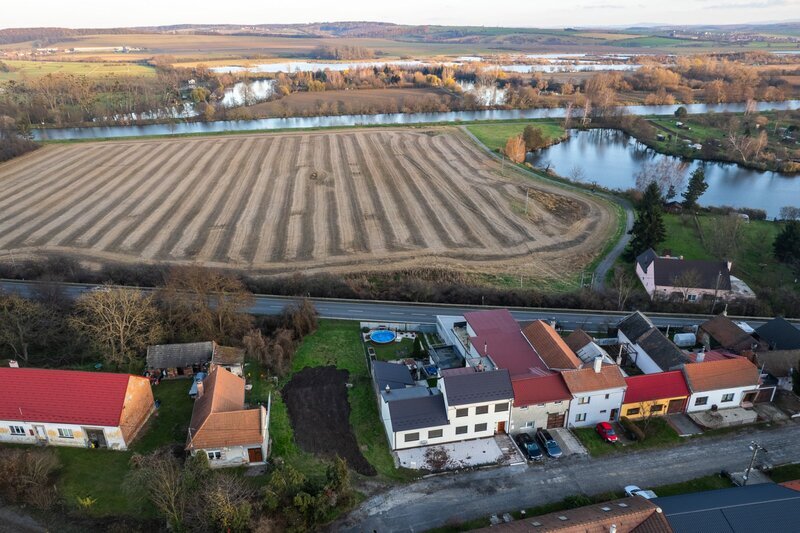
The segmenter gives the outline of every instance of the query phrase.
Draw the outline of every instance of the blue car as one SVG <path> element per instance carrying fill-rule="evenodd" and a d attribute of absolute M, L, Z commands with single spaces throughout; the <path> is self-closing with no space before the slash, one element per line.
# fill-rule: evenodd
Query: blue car
<path fill-rule="evenodd" d="M 549 457 L 556 458 L 562 456 L 562 451 L 560 447 L 549 432 L 545 429 L 539 429 L 537 432 L 537 439 L 546 452 Z"/>
<path fill-rule="evenodd" d="M 520 433 L 516 438 L 518 445 L 523 452 L 530 460 L 539 461 L 543 459 L 543 452 L 539 446 L 529 434 L 525 433 Z"/>

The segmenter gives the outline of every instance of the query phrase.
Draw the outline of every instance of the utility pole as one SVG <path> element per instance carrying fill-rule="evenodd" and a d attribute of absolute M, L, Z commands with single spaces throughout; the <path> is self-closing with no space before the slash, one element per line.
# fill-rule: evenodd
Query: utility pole
<path fill-rule="evenodd" d="M 750 474 L 755 462 L 758 451 L 762 451 L 767 452 L 767 450 L 755 441 L 751 441 L 749 448 L 753 451 L 749 465 L 746 471 L 743 476 L 743 485 L 741 486 L 746 486 L 749 479 Z"/>
<path fill-rule="evenodd" d="M 717 276 L 714 294 L 714 298 L 710 314 L 714 315 L 714 311 L 717 303 L 719 286 L 721 275 L 721 271 L 719 271 Z"/>
<path fill-rule="evenodd" d="M 530 189 L 526 189 L 525 211 L 525 213 L 526 217 L 528 214 L 529 195 L 529 193 Z"/>

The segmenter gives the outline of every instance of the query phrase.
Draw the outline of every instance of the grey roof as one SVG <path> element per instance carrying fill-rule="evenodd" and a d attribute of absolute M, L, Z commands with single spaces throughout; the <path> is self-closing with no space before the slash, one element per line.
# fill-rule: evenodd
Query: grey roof
<path fill-rule="evenodd" d="M 646 270 L 653 261 L 659 257 L 651 247 L 636 257 L 636 262 L 640 265 L 643 270 Z"/>
<path fill-rule="evenodd" d="M 756 329 L 756 333 L 769 344 L 772 349 L 783 350 L 800 349 L 800 330 L 782 317 L 776 317 Z"/>
<path fill-rule="evenodd" d="M 379 390 L 383 390 L 388 386 L 392 389 L 397 389 L 404 388 L 408 386 L 414 386 L 415 384 L 409 369 L 405 364 L 391 363 L 380 361 L 373 361 L 372 366 L 373 381 L 377 384 Z"/>
<path fill-rule="evenodd" d="M 675 368 L 683 364 L 691 362 L 688 356 L 663 334 L 656 328 L 652 328 L 649 332 L 639 339 L 637 343 L 664 372 Z"/>
<path fill-rule="evenodd" d="M 693 288 L 716 289 L 723 291 L 731 290 L 730 274 L 727 261 L 692 260 L 658 257 L 653 262 L 655 286 L 680 286 L 681 282 L 677 281 L 684 275 L 696 274 L 697 278 L 689 287 Z"/>
<path fill-rule="evenodd" d="M 652 328 L 654 327 L 651 321 L 644 315 L 640 312 L 636 311 L 621 321 L 618 325 L 618 329 L 623 332 L 630 341 L 635 342 Z"/>
<path fill-rule="evenodd" d="M 170 344 L 148 346 L 147 355 L 147 367 L 152 369 L 179 368 L 202 364 L 210 361 L 214 351 L 214 343 L 210 341 L 206 342 Z"/>
<path fill-rule="evenodd" d="M 777 350 L 773 351 L 757 352 L 756 355 L 759 366 L 763 366 L 764 371 L 775 377 L 788 377 L 792 373 L 796 373 L 800 365 L 800 350 Z"/>
<path fill-rule="evenodd" d="M 675 533 L 748 533 L 756 531 L 768 531 L 772 533 L 797 532 L 800 521 L 800 492 L 773 483 L 766 483 L 667 497 L 661 497 L 650 500 L 661 508 Z"/>
<path fill-rule="evenodd" d="M 422 397 L 401 400 L 388 403 L 389 412 L 392 426 L 394 432 L 448 425 L 449 424 L 443 396 L 437 389 L 429 389 L 429 394 Z"/>
<path fill-rule="evenodd" d="M 478 372 L 468 374 L 448 375 L 443 378 L 448 402 L 449 405 L 460 405 L 487 402 L 514 398 L 513 390 L 509 373 L 507 369 L 501 369 L 496 371 Z"/>
<path fill-rule="evenodd" d="M 428 387 L 418 386 L 413 387 L 389 389 L 391 391 L 381 390 L 379 392 L 384 401 L 389 402 L 427 396 L 431 394 Z"/>

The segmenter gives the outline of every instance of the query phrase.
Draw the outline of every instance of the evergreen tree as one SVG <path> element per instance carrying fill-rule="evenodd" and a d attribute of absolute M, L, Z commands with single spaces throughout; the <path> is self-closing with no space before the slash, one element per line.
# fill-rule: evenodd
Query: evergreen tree
<path fill-rule="evenodd" d="M 687 189 L 683 194 L 684 199 L 683 206 L 685 209 L 692 210 L 697 208 L 697 201 L 708 188 L 708 185 L 705 179 L 704 169 L 698 167 L 692 174 Z"/>
<path fill-rule="evenodd" d="M 775 239 L 773 246 L 774 255 L 780 261 L 789 265 L 796 270 L 800 270 L 800 221 L 789 221 Z"/>
<path fill-rule="evenodd" d="M 630 232 L 632 238 L 629 247 L 629 254 L 634 257 L 650 248 L 655 248 L 666 239 L 666 231 L 662 214 L 662 199 L 660 190 L 656 182 L 651 182 L 646 188 L 642 199 L 637 208 L 636 220 Z"/>
<path fill-rule="evenodd" d="M 546 140 L 543 135 L 541 129 L 530 125 L 527 125 L 524 129 L 523 134 L 523 138 L 527 150 L 530 151 L 536 150 L 542 148 L 546 145 Z"/>

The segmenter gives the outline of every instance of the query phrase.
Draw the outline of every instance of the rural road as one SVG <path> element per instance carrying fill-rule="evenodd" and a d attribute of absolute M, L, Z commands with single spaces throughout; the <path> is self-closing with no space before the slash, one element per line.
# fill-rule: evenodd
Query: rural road
<path fill-rule="evenodd" d="M 600 290 L 604 288 L 606 276 L 618 258 L 623 252 L 631 237 L 628 233 L 633 228 L 634 215 L 631 203 L 627 200 L 614 195 L 595 191 L 589 191 L 584 188 L 569 184 L 562 181 L 553 179 L 517 165 L 515 168 L 535 179 L 548 181 L 561 187 L 567 188 L 598 196 L 618 205 L 625 211 L 626 217 L 625 231 L 616 244 L 597 265 L 594 274 L 593 288 Z M 503 158 L 481 142 L 465 125 L 459 128 L 478 146 L 494 159 L 502 162 Z"/>
<path fill-rule="evenodd" d="M 743 472 L 752 456 L 748 446 L 754 438 L 769 451 L 759 460 L 773 465 L 800 462 L 800 426 L 796 421 L 779 428 L 755 432 L 751 430 L 715 437 L 700 437 L 673 448 L 624 453 L 601 459 L 579 459 L 549 460 L 543 465 L 496 468 L 429 478 L 394 488 L 369 498 L 347 516 L 333 525 L 332 530 L 351 532 L 417 532 L 451 523 L 552 503 L 577 494 L 595 495 L 612 491 L 620 492 L 625 485 L 635 484 L 645 488 L 681 482 L 726 470 Z"/>
<path fill-rule="evenodd" d="M 461 315 L 465 312 L 497 308 L 490 306 L 479 306 L 357 300 L 310 298 L 322 318 L 349 320 L 429 324 L 434 323 L 436 315 Z M 613 312 L 534 308 L 510 308 L 510 312 L 518 321 L 530 321 L 538 319 L 556 319 L 564 329 L 582 328 L 591 331 L 600 331 L 619 322 L 629 312 Z M 300 298 L 263 295 L 255 295 L 255 305 L 250 309 L 251 313 L 259 315 L 278 314 L 288 305 Z M 711 315 L 678 315 L 661 313 L 647 313 L 648 317 L 659 327 L 675 327 L 696 325 L 708 319 Z M 0 280 L 0 289 L 9 292 L 16 292 L 24 296 L 32 296 L 40 282 L 32 281 Z M 60 283 L 66 296 L 74 298 L 99 286 L 88 284 Z M 766 319 L 740 317 L 754 327 L 762 325 Z M 143 291 L 154 290 L 143 287 Z M 800 321 L 792 320 L 796 325 Z"/>

